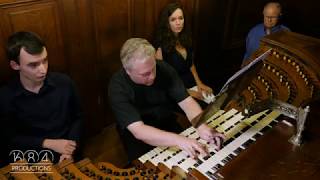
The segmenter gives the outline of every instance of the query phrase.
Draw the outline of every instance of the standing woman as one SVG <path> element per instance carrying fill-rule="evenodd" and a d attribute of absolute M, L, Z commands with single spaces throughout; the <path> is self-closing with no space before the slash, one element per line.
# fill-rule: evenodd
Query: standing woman
<path fill-rule="evenodd" d="M 191 96 L 197 99 L 206 101 L 208 104 L 213 97 L 212 93 L 212 89 L 208 86 L 202 83 L 199 77 L 195 66 L 193 62 L 193 55 L 191 35 L 189 29 L 186 22 L 186 18 L 183 9 L 181 5 L 177 3 L 169 3 L 164 9 L 161 14 L 155 36 L 155 48 L 157 49 L 156 56 L 156 60 L 163 60 L 170 64 L 178 73 L 188 91 Z"/>

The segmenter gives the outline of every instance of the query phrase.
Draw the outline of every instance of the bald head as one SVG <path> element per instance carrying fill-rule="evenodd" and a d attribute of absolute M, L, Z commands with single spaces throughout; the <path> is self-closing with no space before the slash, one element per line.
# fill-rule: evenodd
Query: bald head
<path fill-rule="evenodd" d="M 264 17 L 264 24 L 265 28 L 270 29 L 276 25 L 278 23 L 279 17 L 281 14 L 281 7 L 280 3 L 276 2 L 269 2 L 271 3 L 267 3 L 264 7 L 263 13 Z"/>

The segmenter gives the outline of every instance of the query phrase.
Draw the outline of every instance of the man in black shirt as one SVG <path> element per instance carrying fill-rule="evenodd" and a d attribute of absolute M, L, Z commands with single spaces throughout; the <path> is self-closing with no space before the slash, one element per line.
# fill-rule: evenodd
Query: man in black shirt
<path fill-rule="evenodd" d="M 12 81 L 0 89 L 0 115 L 1 123 L 7 125 L 6 127 L 2 126 L 3 132 L 8 145 L 7 154 L 3 155 L 10 162 L 15 160 L 8 156 L 12 150 L 19 150 L 23 152 L 30 150 L 34 150 L 38 153 L 42 150 L 46 149 L 51 151 L 54 155 L 53 162 L 57 162 L 66 159 L 72 159 L 78 147 L 81 132 L 82 116 L 79 100 L 75 92 L 75 87 L 72 80 L 65 75 L 58 73 L 48 73 L 48 66 L 47 51 L 44 43 L 36 34 L 29 32 L 18 32 L 10 36 L 7 45 L 7 54 L 11 68 L 18 72 L 18 76 Z"/>
<path fill-rule="evenodd" d="M 155 50 L 147 40 L 139 38 L 133 38 L 126 41 L 121 50 L 120 56 L 122 62 L 123 68 L 115 74 L 110 81 L 108 94 L 111 105 L 117 119 L 117 123 L 120 134 L 124 142 L 130 162 L 148 151 L 154 146 L 176 146 L 185 151 L 192 157 L 196 157 L 199 153 L 206 154 L 206 147 L 193 139 L 176 134 L 180 129 L 175 121 L 174 106 L 177 103 L 185 113 L 190 121 L 192 119 L 202 112 L 201 108 L 193 98 L 189 96 L 182 82 L 173 68 L 163 61 L 155 61 Z M 205 124 L 201 124 L 197 129 L 201 138 L 215 144 L 220 147 L 224 136 L 209 127 Z"/>

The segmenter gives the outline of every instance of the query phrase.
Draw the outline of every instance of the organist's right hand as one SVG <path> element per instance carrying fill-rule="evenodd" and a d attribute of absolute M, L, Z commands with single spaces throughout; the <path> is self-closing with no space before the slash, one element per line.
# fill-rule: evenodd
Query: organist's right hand
<path fill-rule="evenodd" d="M 204 140 L 210 143 L 211 144 L 215 144 L 213 145 L 217 146 L 217 150 L 219 150 L 222 146 L 224 139 L 225 141 L 225 136 L 221 133 L 220 133 L 214 129 L 209 127 L 208 125 L 204 124 L 202 124 L 197 128 L 199 136 Z"/>
<path fill-rule="evenodd" d="M 208 155 L 208 151 L 206 146 L 203 144 L 194 139 L 189 138 L 182 136 L 181 135 L 177 143 L 177 144 L 179 147 L 181 149 L 185 151 L 191 157 L 195 159 L 200 155 L 206 156 Z"/>

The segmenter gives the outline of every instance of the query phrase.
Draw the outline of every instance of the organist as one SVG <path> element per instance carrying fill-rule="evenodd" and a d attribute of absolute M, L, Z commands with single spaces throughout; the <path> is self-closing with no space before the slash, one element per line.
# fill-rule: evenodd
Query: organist
<path fill-rule="evenodd" d="M 109 87 L 108 94 L 111 106 L 116 116 L 119 133 L 123 141 L 130 161 L 135 159 L 152 149 L 152 146 L 174 146 L 183 150 L 190 156 L 195 158 L 200 154 L 207 155 L 206 146 L 193 139 L 182 136 L 176 133 L 182 130 L 176 121 L 176 117 L 174 111 L 176 104 L 184 111 L 189 120 L 193 119 L 202 112 L 201 108 L 193 98 L 189 96 L 181 80 L 174 69 L 164 61 L 155 61 L 155 50 L 147 40 L 139 38 L 131 38 L 125 42 L 121 49 L 120 56 L 123 67 L 118 72 L 114 74 L 110 82 Z M 201 124 L 197 129 L 201 138 L 215 145 L 219 148 L 225 136 L 210 128 L 205 124 Z"/>

